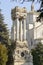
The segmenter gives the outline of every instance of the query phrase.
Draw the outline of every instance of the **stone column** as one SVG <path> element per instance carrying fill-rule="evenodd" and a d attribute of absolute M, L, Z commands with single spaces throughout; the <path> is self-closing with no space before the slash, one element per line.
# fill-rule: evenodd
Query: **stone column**
<path fill-rule="evenodd" d="M 22 20 L 20 20 L 20 41 L 22 41 Z"/>
<path fill-rule="evenodd" d="M 16 38 L 16 34 L 15 25 L 14 28 L 14 41 Z"/>
<path fill-rule="evenodd" d="M 19 40 L 19 20 L 17 16 L 16 20 L 17 24 L 16 22 L 17 25 L 16 34 L 16 39 Z"/>
<path fill-rule="evenodd" d="M 25 42 L 26 39 L 26 18 L 24 16 L 23 21 L 23 38 Z"/>

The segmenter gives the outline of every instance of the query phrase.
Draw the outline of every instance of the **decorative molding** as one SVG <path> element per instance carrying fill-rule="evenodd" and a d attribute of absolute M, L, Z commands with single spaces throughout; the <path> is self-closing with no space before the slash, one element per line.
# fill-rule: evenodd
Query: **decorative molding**
<path fill-rule="evenodd" d="M 33 11 L 29 11 L 29 12 L 26 13 L 29 14 L 27 13 L 31 14 L 38 15 L 42 12 Z"/>
<path fill-rule="evenodd" d="M 20 9 L 17 5 L 13 10 L 12 8 L 11 14 L 12 20 L 14 20 L 18 17 L 20 19 L 21 19 L 25 16 L 26 19 L 27 13 L 26 8 L 25 7 L 21 8 Z"/>

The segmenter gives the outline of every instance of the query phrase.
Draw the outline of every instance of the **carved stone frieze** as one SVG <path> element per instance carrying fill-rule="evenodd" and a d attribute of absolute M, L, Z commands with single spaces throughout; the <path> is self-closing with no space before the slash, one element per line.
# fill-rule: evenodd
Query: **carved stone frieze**
<path fill-rule="evenodd" d="M 17 5 L 13 10 L 12 8 L 11 14 L 12 20 L 15 20 L 18 16 L 20 20 L 25 17 L 26 19 L 27 13 L 26 8 L 25 7 L 21 8 L 20 9 Z"/>

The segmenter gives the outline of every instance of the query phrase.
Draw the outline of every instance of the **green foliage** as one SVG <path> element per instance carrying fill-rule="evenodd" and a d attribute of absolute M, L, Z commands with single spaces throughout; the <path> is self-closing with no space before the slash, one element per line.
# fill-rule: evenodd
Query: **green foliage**
<path fill-rule="evenodd" d="M 6 63 L 8 59 L 7 58 L 7 54 L 8 54 L 7 51 L 8 50 L 9 52 L 9 44 L 12 42 L 10 42 L 8 33 L 9 33 L 7 29 L 7 25 L 5 24 L 3 20 L 4 20 L 3 16 L 0 11 L 0 42 L 1 44 L 6 46 L 7 48 L 7 49 L 3 47 L 2 49 L 0 46 L 1 51 L 6 51 L 4 52 L 6 53 L 2 53 L 2 60 L 0 62 L 1 65 L 6 65 L 8 63 Z M 0 57 L 1 59 L 1 55 Z M 4 49 L 3 50 L 3 48 L 4 48 Z M 5 49 L 6 49 L 7 50 L 5 50 Z M 8 55 L 8 56 L 9 56 L 10 55 Z"/>
<path fill-rule="evenodd" d="M 2 45 L 0 42 L 0 65 L 6 65 L 6 63 L 8 59 L 8 55 L 7 54 L 8 52 L 6 47 L 4 46 L 6 45 Z"/>
<path fill-rule="evenodd" d="M 16 42 L 15 42 L 11 40 L 10 39 L 11 43 L 11 44 L 8 48 L 8 60 L 7 65 L 14 65 L 13 62 L 14 64 L 13 54 L 16 47 Z"/>
<path fill-rule="evenodd" d="M 31 52 L 33 56 L 33 65 L 43 65 L 43 44 L 39 43 L 36 47 L 36 48 L 31 50 L 33 51 Z"/>
<path fill-rule="evenodd" d="M 7 64 L 5 65 L 13 65 L 13 53 L 15 46 L 16 45 L 12 43 L 15 43 L 13 42 L 9 39 L 8 31 L 6 25 L 3 20 L 4 20 L 3 16 L 0 11 L 0 40 L 1 44 L 5 45 L 6 47 L 7 45 L 8 55 L 8 61 L 7 61 L 7 56 L 5 55 L 3 56 L 4 60 L 6 60 L 5 62 L 2 62 L 3 60 L 1 60 L 0 65 L 4 64 L 3 65 Z M 5 64 L 6 61 L 8 62 L 6 63 Z M 1 59 L 1 55 L 0 57 Z M 0 48 L 1 48 L 1 47 L 0 46 Z M 7 51 L 6 50 L 6 52 L 7 52 Z M 3 53 L 2 52 L 2 54 L 3 54 Z M 1 64 L 1 63 L 2 63 L 2 64 Z"/>
<path fill-rule="evenodd" d="M 6 25 L 3 20 L 4 20 L 3 16 L 0 11 L 0 42 L 4 44 L 8 44 L 9 34 L 8 36 L 8 31 Z"/>
<path fill-rule="evenodd" d="M 11 42 L 11 46 L 12 50 L 16 49 L 16 41 L 12 40 Z"/>

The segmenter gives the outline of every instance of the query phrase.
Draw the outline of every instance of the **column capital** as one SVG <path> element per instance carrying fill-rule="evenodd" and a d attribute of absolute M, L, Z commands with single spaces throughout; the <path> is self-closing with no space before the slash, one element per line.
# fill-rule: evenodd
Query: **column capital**
<path fill-rule="evenodd" d="M 16 18 L 19 18 L 19 12 L 16 12 L 15 15 Z"/>
<path fill-rule="evenodd" d="M 26 18 L 27 15 L 24 15 L 23 18 L 23 19 L 27 19 Z"/>
<path fill-rule="evenodd" d="M 19 17 L 19 20 L 22 21 L 23 17 Z"/>

